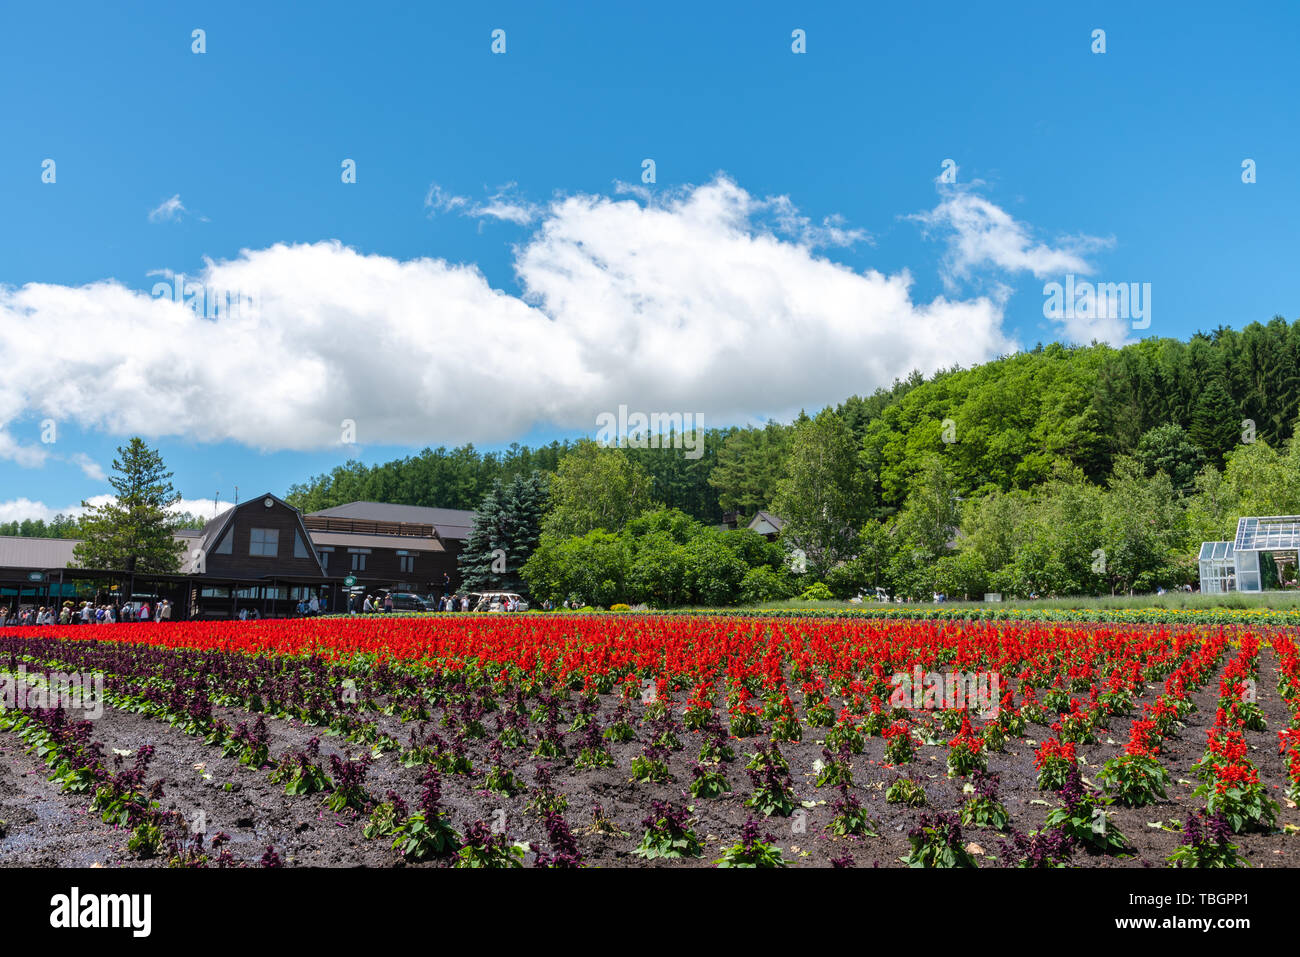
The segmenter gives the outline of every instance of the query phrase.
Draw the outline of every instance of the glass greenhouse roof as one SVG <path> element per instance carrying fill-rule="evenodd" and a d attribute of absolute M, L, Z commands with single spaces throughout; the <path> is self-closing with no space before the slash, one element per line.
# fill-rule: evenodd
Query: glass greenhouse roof
<path fill-rule="evenodd" d="M 1223 561 L 1232 561 L 1234 554 L 1234 543 L 1225 541 L 1207 541 L 1202 544 L 1199 556 L 1200 561 L 1218 560 Z"/>
<path fill-rule="evenodd" d="M 1239 520 L 1234 546 L 1236 551 L 1258 551 L 1280 549 L 1300 549 L 1300 516 L 1268 516 L 1266 517 L 1244 517 Z"/>

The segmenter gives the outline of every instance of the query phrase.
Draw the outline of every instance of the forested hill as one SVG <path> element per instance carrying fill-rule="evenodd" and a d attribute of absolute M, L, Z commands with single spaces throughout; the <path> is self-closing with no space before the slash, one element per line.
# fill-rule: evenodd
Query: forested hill
<path fill-rule="evenodd" d="M 1134 454 L 1151 430 L 1171 424 L 1180 425 L 1198 448 L 1205 464 L 1221 464 L 1224 455 L 1253 427 L 1254 436 L 1276 446 L 1289 438 L 1300 403 L 1300 326 L 1278 318 L 1266 325 L 1253 323 L 1240 332 L 1224 328 L 1183 341 L 1152 338 L 1117 350 L 1103 345 L 1070 348 L 1054 344 L 961 371 L 939 374 L 884 408 L 855 418 L 860 399 L 850 399 L 840 410 L 864 445 L 864 475 L 881 506 L 900 506 L 925 455 L 941 449 L 959 488 L 965 492 L 991 488 L 1030 488 L 1050 478 L 1056 462 L 1066 460 L 1094 482 L 1105 480 L 1117 455 Z M 949 443 L 944 442 L 944 419 L 949 420 Z"/>
<path fill-rule="evenodd" d="M 1300 404 L 1300 325 L 1278 317 L 1267 324 L 1253 323 L 1239 331 L 1223 327 L 1185 342 L 1155 337 L 1124 347 L 1047 345 L 971 368 L 949 370 L 926 379 L 917 374 L 866 397 L 852 396 L 835 410 L 861 447 L 853 491 L 872 516 L 883 517 L 899 509 L 926 457 L 940 450 L 961 494 L 994 489 L 1034 488 L 1064 463 L 1078 468 L 1094 483 L 1104 482 L 1117 455 L 1137 453 L 1145 435 L 1147 458 L 1171 455 L 1189 436 L 1201 464 L 1217 464 L 1252 425 L 1257 437 L 1276 447 L 1289 438 Z M 308 511 L 359 500 L 473 509 L 497 477 L 507 480 L 535 469 L 553 471 L 574 446 L 566 442 L 531 449 L 516 445 L 502 453 L 480 453 L 474 447 L 426 449 L 418 455 L 371 467 L 353 461 L 289 489 L 288 501 Z M 631 450 L 627 452 L 651 476 L 654 499 L 709 523 L 727 510 L 748 514 L 771 505 L 794 426 L 770 425 L 765 428 L 708 430 L 701 458 L 687 459 L 683 451 Z M 1196 468 L 1182 469 L 1175 484 L 1186 485 Z M 1159 430 L 1173 423 L 1184 433 Z"/>

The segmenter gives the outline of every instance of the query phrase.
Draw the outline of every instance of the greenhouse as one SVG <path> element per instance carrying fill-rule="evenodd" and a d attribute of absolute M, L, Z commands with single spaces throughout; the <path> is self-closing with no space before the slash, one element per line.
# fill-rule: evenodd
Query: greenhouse
<path fill-rule="evenodd" d="M 1233 542 L 1221 541 L 1209 541 L 1202 544 L 1199 556 L 1200 592 L 1205 593 L 1221 593 L 1234 590 L 1236 570 L 1234 561 Z"/>
<path fill-rule="evenodd" d="M 1235 541 L 1203 542 L 1199 555 L 1199 570 L 1202 593 L 1218 593 L 1227 591 L 1258 592 L 1275 589 L 1288 583 L 1286 578 L 1293 578 L 1300 550 L 1300 516 L 1254 516 L 1239 518 Z"/>

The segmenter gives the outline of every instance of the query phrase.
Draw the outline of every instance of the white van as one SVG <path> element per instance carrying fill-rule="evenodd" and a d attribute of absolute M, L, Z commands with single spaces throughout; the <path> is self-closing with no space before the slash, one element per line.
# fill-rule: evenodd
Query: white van
<path fill-rule="evenodd" d="M 503 612 L 509 602 L 517 602 L 517 610 L 525 612 L 528 608 L 528 604 L 518 593 L 500 592 L 480 592 L 471 594 L 471 611 L 496 613 Z"/>

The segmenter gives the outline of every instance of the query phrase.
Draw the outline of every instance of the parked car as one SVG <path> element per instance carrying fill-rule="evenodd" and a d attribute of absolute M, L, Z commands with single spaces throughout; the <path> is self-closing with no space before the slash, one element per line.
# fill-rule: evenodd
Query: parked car
<path fill-rule="evenodd" d="M 434 610 L 433 606 L 420 596 L 409 592 L 398 592 L 381 592 L 379 596 L 381 603 L 385 594 L 391 595 L 394 610 L 403 611 L 416 611 L 425 612 Z"/>

